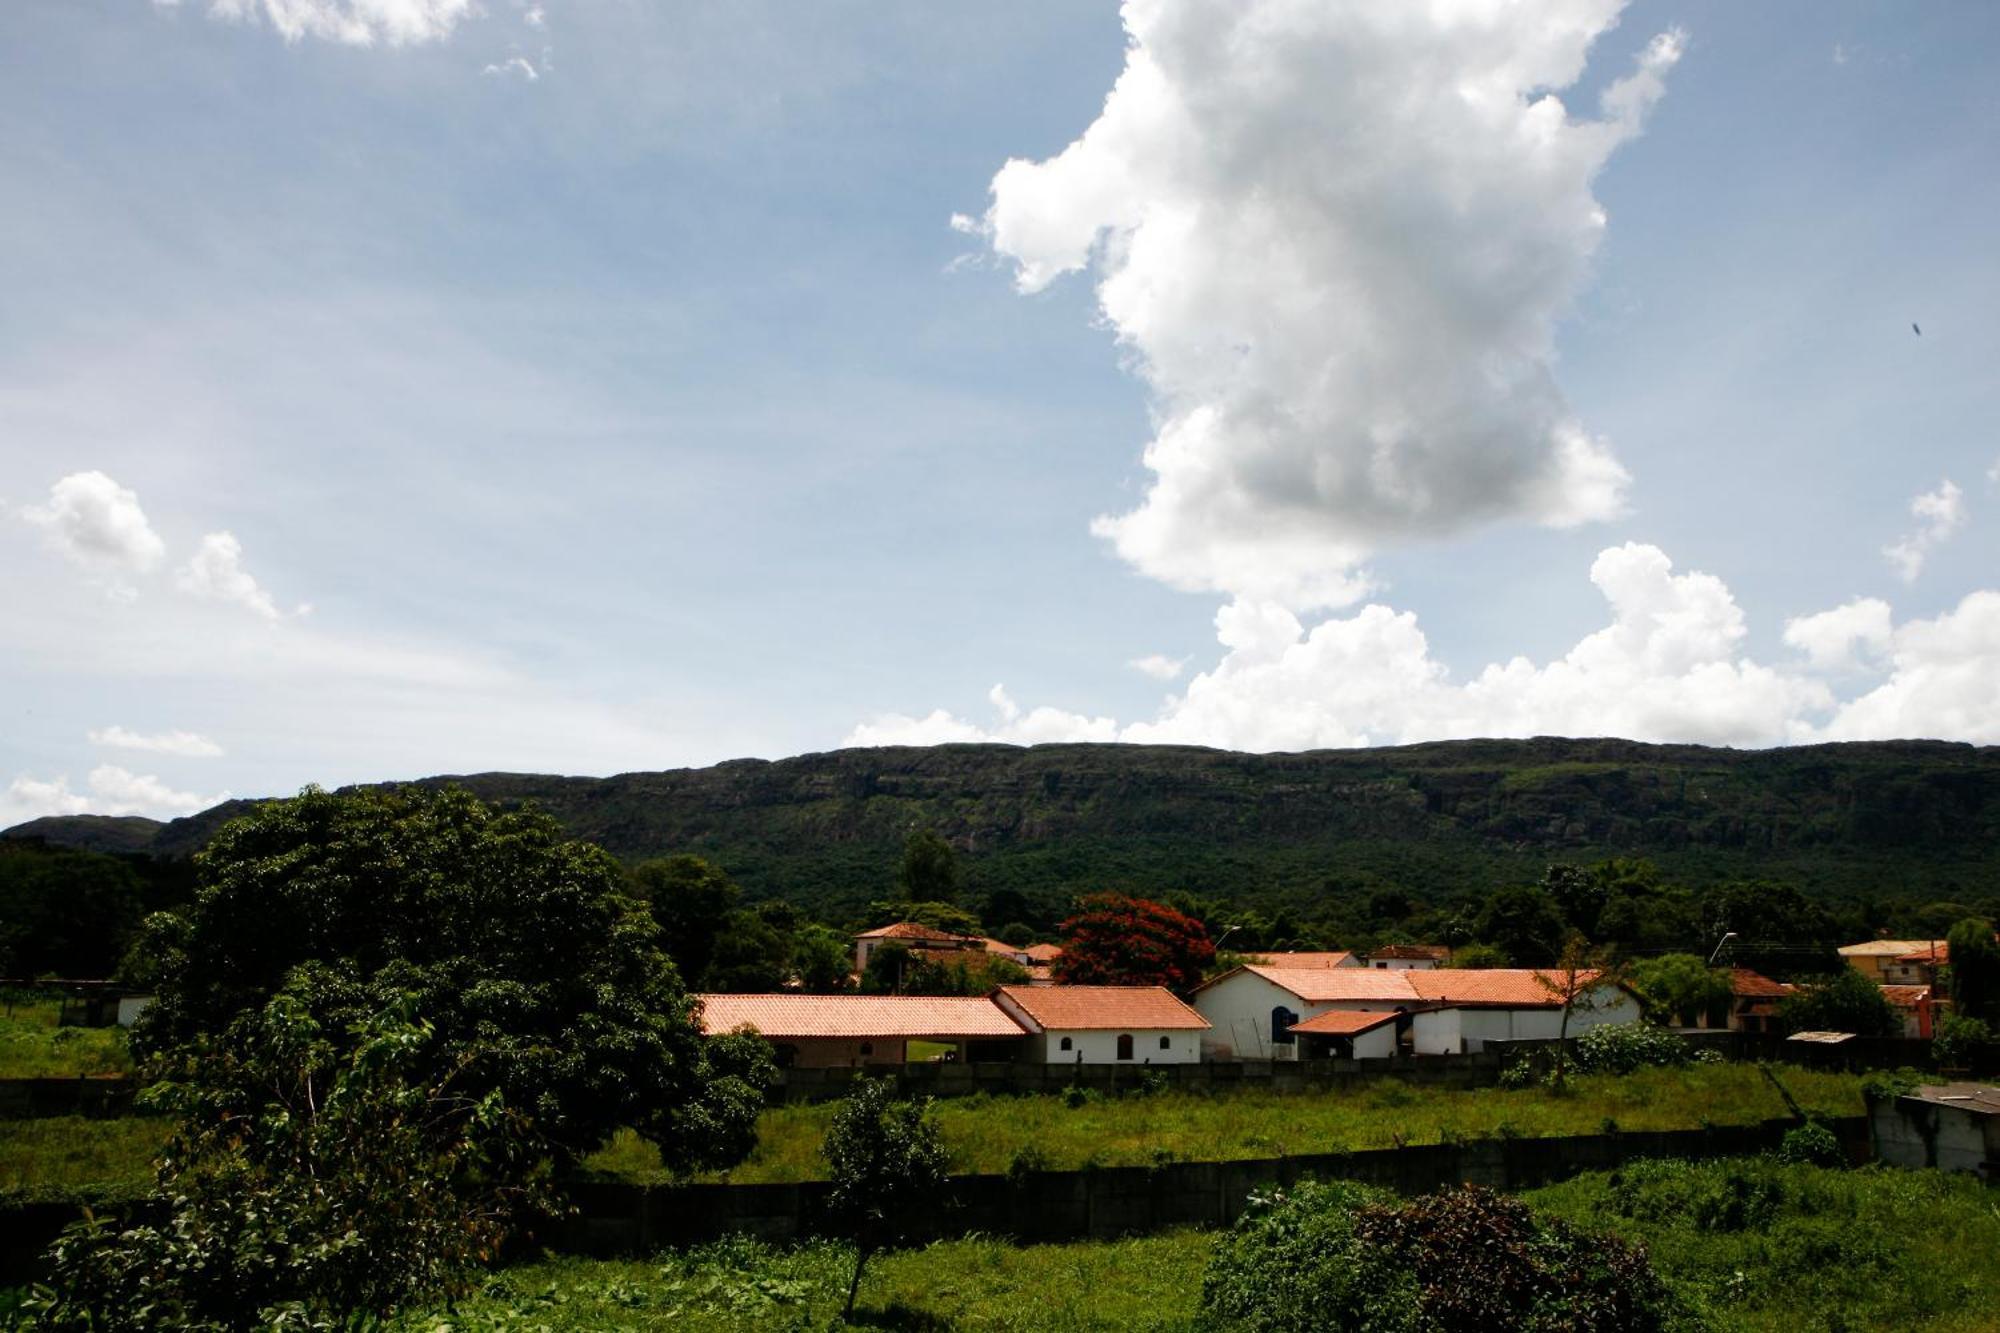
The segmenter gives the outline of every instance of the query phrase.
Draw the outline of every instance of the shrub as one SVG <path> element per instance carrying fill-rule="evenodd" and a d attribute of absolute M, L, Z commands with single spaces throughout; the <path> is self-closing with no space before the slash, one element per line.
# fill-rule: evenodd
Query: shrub
<path fill-rule="evenodd" d="M 1289 1191 L 1253 1196 L 1234 1228 L 1218 1240 L 1203 1279 L 1202 1306 L 1208 1316 L 1256 1333 L 1282 1333 L 1368 1329 L 1372 1333 L 1412 1333 L 1422 1327 L 1416 1280 L 1356 1231 L 1360 1210 L 1385 1204 L 1389 1196 L 1352 1183 L 1305 1181 Z"/>
<path fill-rule="evenodd" d="M 1426 1333 L 1474 1333 L 1503 1328 L 1555 1333 L 1646 1333 L 1667 1328 L 1674 1304 L 1643 1253 L 1614 1238 L 1591 1236 L 1539 1217 L 1521 1202 L 1477 1188 L 1456 1189 L 1395 1207 L 1381 1195 L 1350 1184 L 1308 1184 L 1288 1194 L 1260 1200 L 1218 1244 L 1203 1283 L 1203 1310 L 1230 1326 L 1279 1333 L 1295 1330 L 1422 1330 Z"/>
<path fill-rule="evenodd" d="M 1836 1136 L 1825 1126 L 1816 1122 L 1809 1122 L 1786 1132 L 1776 1153 L 1779 1160 L 1791 1164 L 1833 1167 L 1844 1165 L 1846 1160 Z"/>
<path fill-rule="evenodd" d="M 1963 1067 L 1969 1064 L 1994 1043 L 1996 1034 L 1991 1026 L 1982 1020 L 1945 1012 L 1940 1018 L 1932 1044 L 1933 1056 L 1941 1067 Z"/>
<path fill-rule="evenodd" d="M 827 1204 L 830 1221 L 856 1245 L 856 1262 L 844 1312 L 851 1316 L 864 1266 L 874 1252 L 913 1236 L 925 1207 L 934 1205 L 947 1174 L 947 1157 L 929 1102 L 892 1101 L 890 1080 L 865 1079 L 855 1085 L 830 1122 L 821 1148 L 831 1183 Z"/>
<path fill-rule="evenodd" d="M 1502 1069 L 1496 1082 L 1502 1089 L 1517 1090 L 1528 1088 L 1534 1085 L 1537 1079 L 1537 1066 L 1531 1055 L 1523 1053 L 1512 1063 Z"/>
<path fill-rule="evenodd" d="M 1575 1064 L 1579 1071 L 1593 1073 L 1630 1074 L 1645 1066 L 1678 1066 L 1690 1061 L 1690 1047 L 1686 1041 L 1666 1029 L 1639 1023 L 1601 1025 L 1587 1031 L 1575 1042 Z"/>
<path fill-rule="evenodd" d="M 1787 1199 L 1779 1177 L 1753 1160 L 1699 1163 L 1676 1159 L 1651 1159 L 1633 1162 L 1609 1177 L 1611 1207 L 1615 1215 L 1651 1223 L 1689 1222 L 1702 1231 L 1733 1233 L 1766 1230 L 1782 1209 Z"/>

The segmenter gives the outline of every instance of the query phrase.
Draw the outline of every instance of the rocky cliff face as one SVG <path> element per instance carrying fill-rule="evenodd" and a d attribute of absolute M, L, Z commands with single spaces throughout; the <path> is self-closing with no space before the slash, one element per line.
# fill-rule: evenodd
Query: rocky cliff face
<path fill-rule="evenodd" d="M 1392 882 L 1430 895 L 1534 876 L 1546 860 L 1644 855 L 1693 880 L 1768 873 L 1835 893 L 1941 891 L 2000 883 L 2000 748 L 1916 742 L 1737 751 L 1604 740 L 1534 739 L 1268 755 L 1146 745 L 960 746 L 855 750 L 596 779 L 495 773 L 426 780 L 459 782 L 491 801 L 535 801 L 576 833 L 630 859 L 689 849 L 718 859 L 752 891 L 828 906 L 854 905 L 884 892 L 906 830 L 934 826 L 961 848 L 970 889 L 1106 886 L 1231 892 L 1283 901 L 1301 890 Z M 144 831 L 117 820 L 119 849 L 179 857 L 195 850 L 242 801 Z M 111 835 L 103 821 L 46 819 L 16 831 L 86 846 Z"/>

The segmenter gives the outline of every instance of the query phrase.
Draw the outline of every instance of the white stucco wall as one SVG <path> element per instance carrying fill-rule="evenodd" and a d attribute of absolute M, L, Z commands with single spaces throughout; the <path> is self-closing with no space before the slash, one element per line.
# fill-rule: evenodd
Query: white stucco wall
<path fill-rule="evenodd" d="M 1396 1024 L 1386 1023 L 1378 1027 L 1352 1037 L 1354 1058 L 1358 1060 L 1392 1058 L 1396 1053 Z"/>
<path fill-rule="evenodd" d="M 1555 1039 L 1562 1032 L 1562 1014 L 1559 1008 L 1532 1008 L 1464 1007 L 1418 1012 L 1412 1024 L 1413 1050 L 1419 1054 L 1477 1053 L 1489 1039 Z M 1637 1002 L 1629 994 L 1615 988 L 1601 988 L 1593 995 L 1597 1006 L 1589 1010 L 1577 1009 L 1570 1014 L 1567 1035 L 1574 1037 L 1591 1028 L 1612 1023 L 1637 1023 L 1641 1016 Z"/>
<path fill-rule="evenodd" d="M 154 997 L 150 995 L 132 995 L 123 997 L 119 1000 L 116 1021 L 119 1027 L 131 1028 L 137 1019 L 153 1002 Z"/>
<path fill-rule="evenodd" d="M 1213 1060 L 1290 1058 L 1296 1047 L 1273 1047 L 1270 1038 L 1271 1009 L 1281 1004 L 1299 1015 L 1301 1021 L 1335 1008 L 1369 1012 L 1390 1012 L 1414 1006 L 1408 1000 L 1344 1001 L 1309 1004 L 1283 988 L 1254 973 L 1240 971 L 1197 993 L 1192 1004 L 1212 1026 L 1202 1037 L 1202 1055 Z"/>
<path fill-rule="evenodd" d="M 1433 970 L 1437 965 L 1434 959 L 1374 959 L 1367 963 L 1368 967 L 1377 970 Z"/>
<path fill-rule="evenodd" d="M 1198 1063 L 1202 1056 L 1201 1033 L 1195 1030 L 1175 1030 L 1171 1031 L 1132 1029 L 1133 1046 L 1131 1060 L 1119 1060 L 1117 1053 L 1119 1032 L 1110 1030 L 1050 1031 L 1031 1035 L 1026 1042 L 1026 1059 L 1032 1062 L 1063 1065 L 1079 1063 L 1089 1065 L 1110 1064 L 1129 1065 Z M 1065 1038 L 1072 1044 L 1070 1050 L 1061 1049 Z"/>

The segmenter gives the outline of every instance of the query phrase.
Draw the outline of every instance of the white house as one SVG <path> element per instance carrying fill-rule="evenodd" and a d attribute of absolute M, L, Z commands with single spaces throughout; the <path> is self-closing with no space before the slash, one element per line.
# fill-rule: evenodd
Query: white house
<path fill-rule="evenodd" d="M 1291 1026 L 1332 1010 L 1379 1013 L 1413 1010 L 1422 1004 L 1403 972 L 1386 972 L 1356 967 L 1278 968 L 1250 963 L 1209 981 L 1195 991 L 1193 1005 L 1210 1026 L 1203 1053 L 1217 1059 L 1288 1059 L 1297 1056 L 1297 1042 L 1288 1038 Z"/>
<path fill-rule="evenodd" d="M 1565 1031 L 1571 1038 L 1600 1025 L 1640 1022 L 1642 1011 L 1637 999 L 1627 989 L 1612 983 L 1584 985 L 1570 1011 L 1565 1029 L 1560 989 L 1564 979 L 1562 973 L 1529 969 L 1437 970 L 1388 974 L 1404 976 L 1425 1006 L 1412 1019 L 1412 1050 L 1418 1054 L 1477 1053 L 1491 1039 L 1556 1038 Z"/>
<path fill-rule="evenodd" d="M 1560 986 L 1560 974 L 1523 969 L 1278 969 L 1249 965 L 1212 980 L 1195 992 L 1194 1005 L 1212 1026 L 1204 1053 L 1219 1059 L 1293 1059 L 1302 1054 L 1296 1033 L 1305 1022 L 1330 1014 L 1409 1014 L 1410 1049 L 1417 1054 L 1476 1053 L 1491 1039 L 1556 1037 L 1562 1028 L 1562 1003 L 1550 986 Z M 1642 1014 L 1636 998 L 1618 986 L 1588 986 L 1569 1016 L 1568 1031 L 1572 1036 L 1604 1023 L 1637 1022 Z M 1339 1029 L 1360 1019 L 1329 1019 L 1316 1030 L 1319 1036 L 1356 1035 Z M 1385 1039 L 1378 1035 L 1354 1044 L 1357 1051 L 1379 1047 Z"/>
<path fill-rule="evenodd" d="M 1444 946 L 1400 944 L 1382 945 L 1367 954 L 1365 965 L 1376 970 L 1429 970 L 1441 968 L 1449 958 L 1451 952 Z"/>
<path fill-rule="evenodd" d="M 992 995 L 993 1002 L 1028 1033 L 1024 1056 L 1030 1062 L 1050 1064 L 1194 1064 L 1202 1058 L 1202 1037 L 1209 1023 L 1195 1010 L 1161 987 L 1075 986 L 1001 986 Z"/>

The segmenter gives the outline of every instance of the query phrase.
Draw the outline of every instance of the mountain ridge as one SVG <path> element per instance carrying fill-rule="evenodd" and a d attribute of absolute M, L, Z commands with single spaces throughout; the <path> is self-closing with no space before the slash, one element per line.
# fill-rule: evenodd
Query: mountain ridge
<path fill-rule="evenodd" d="M 934 826 L 960 849 L 968 901 L 1007 887 L 1051 902 L 1088 888 L 1194 892 L 1280 906 L 1393 886 L 1435 901 L 1535 878 L 1549 861 L 1644 856 L 1687 883 L 1762 877 L 1792 881 L 1823 897 L 1857 899 L 1874 894 L 1984 895 L 2000 884 L 2000 748 L 1936 741 L 1855 742 L 1754 751 L 1596 739 L 1533 738 L 1260 754 L 1173 745 L 956 745 L 844 750 L 594 778 L 500 772 L 430 776 L 419 784 L 456 783 L 502 805 L 532 802 L 625 861 L 684 851 L 715 859 L 755 898 L 781 897 L 830 916 L 851 915 L 889 893 L 902 838 L 911 827 Z M 45 817 L 0 834 L 164 858 L 184 857 L 254 801 L 240 799 L 142 831 L 132 818 Z"/>

